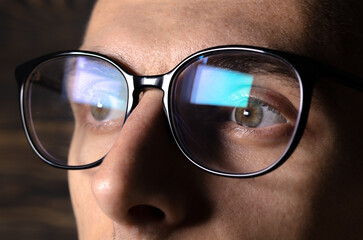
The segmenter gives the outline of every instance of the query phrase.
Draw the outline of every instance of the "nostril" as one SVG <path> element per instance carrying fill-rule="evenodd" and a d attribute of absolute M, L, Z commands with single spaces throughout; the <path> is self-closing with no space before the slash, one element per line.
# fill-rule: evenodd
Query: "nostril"
<path fill-rule="evenodd" d="M 161 221 L 165 218 L 165 213 L 161 210 L 158 208 L 154 207 L 150 205 L 138 205 L 129 209 L 128 214 L 131 220 L 140 223 L 145 223 Z"/>

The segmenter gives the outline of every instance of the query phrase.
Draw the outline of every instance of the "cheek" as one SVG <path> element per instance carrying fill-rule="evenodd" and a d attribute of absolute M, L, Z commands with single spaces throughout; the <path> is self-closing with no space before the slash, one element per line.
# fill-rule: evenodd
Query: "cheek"
<path fill-rule="evenodd" d="M 287 172 L 281 172 L 252 179 L 237 179 L 230 181 L 220 181 L 213 184 L 215 215 L 213 219 L 213 225 L 218 226 L 217 229 L 223 233 L 224 239 L 240 239 L 242 235 L 247 239 L 294 239 L 295 236 L 303 235 L 310 218 L 310 194 L 298 186 L 309 184 L 306 177 L 293 177 Z"/>
<path fill-rule="evenodd" d="M 330 175 L 331 161 L 339 157 L 334 149 L 336 136 L 333 121 L 327 118 L 321 110 L 312 110 L 308 122 L 308 126 L 301 141 L 291 157 L 280 167 L 267 175 L 250 179 L 233 179 L 217 178 L 211 185 L 209 195 L 213 197 L 213 204 L 216 208 L 214 220 L 216 226 L 222 226 L 223 232 L 227 234 L 234 232 L 240 236 L 248 236 L 252 238 L 267 239 L 293 239 L 297 236 L 309 236 L 314 218 L 314 207 L 319 204 L 319 195 Z"/>
<path fill-rule="evenodd" d="M 99 208 L 93 196 L 91 189 L 91 177 L 94 171 L 93 169 L 88 170 L 74 171 L 69 171 L 68 175 L 71 198 L 73 209 L 75 215 L 77 226 L 79 240 L 88 239 L 102 239 L 106 235 L 109 238 L 106 239 L 111 239 L 113 232 L 113 226 L 111 221 L 106 218 Z"/>

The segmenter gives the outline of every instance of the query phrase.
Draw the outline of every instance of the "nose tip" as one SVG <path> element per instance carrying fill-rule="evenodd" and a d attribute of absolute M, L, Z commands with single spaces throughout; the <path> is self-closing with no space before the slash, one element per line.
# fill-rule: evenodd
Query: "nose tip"
<path fill-rule="evenodd" d="M 187 207 L 186 205 L 191 203 L 185 202 L 184 194 L 179 194 L 169 186 L 161 187 L 159 181 L 154 182 L 153 178 L 144 172 L 144 179 L 140 181 L 140 176 L 136 179 L 123 172 L 109 172 L 111 171 L 117 171 L 115 167 L 97 172 L 93 177 L 92 184 L 92 189 L 93 195 L 99 206 L 108 217 L 119 224 L 123 224 L 137 226 L 149 226 L 154 225 L 169 227 L 178 225 L 184 221 Z"/>

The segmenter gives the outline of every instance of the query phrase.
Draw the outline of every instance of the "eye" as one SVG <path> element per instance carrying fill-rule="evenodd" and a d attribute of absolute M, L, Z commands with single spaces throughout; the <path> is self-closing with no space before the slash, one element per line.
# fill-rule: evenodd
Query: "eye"
<path fill-rule="evenodd" d="M 234 108 L 232 113 L 231 120 L 244 127 L 252 128 L 256 128 L 272 126 L 278 124 L 287 123 L 287 119 L 278 112 L 275 109 L 261 101 L 257 99 L 249 99 L 247 107 L 238 107 Z"/>
<path fill-rule="evenodd" d="M 105 107 L 101 101 L 98 101 L 97 105 L 94 105 L 90 107 L 90 111 L 93 118 L 98 121 L 102 121 L 106 119 L 109 114 L 111 110 L 110 108 Z"/>
<path fill-rule="evenodd" d="M 121 118 L 123 118 L 125 113 L 124 108 L 124 101 L 114 96 L 105 94 L 96 94 L 99 96 L 94 97 L 91 104 L 90 105 L 90 113 L 93 119 L 97 121 L 104 121 L 113 120 Z"/>

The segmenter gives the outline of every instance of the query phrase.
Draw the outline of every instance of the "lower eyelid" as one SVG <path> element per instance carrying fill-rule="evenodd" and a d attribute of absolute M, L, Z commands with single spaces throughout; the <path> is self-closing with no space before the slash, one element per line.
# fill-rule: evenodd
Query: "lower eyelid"
<path fill-rule="evenodd" d="M 233 122 L 227 122 L 225 128 L 229 130 L 223 131 L 229 136 L 233 136 L 238 139 L 244 139 L 248 138 L 250 140 L 255 140 L 259 142 L 264 141 L 262 142 L 267 142 L 279 140 L 281 138 L 290 138 L 294 129 L 294 125 L 288 123 L 270 126 L 270 127 L 257 128 L 253 128 L 243 127 Z"/>
<path fill-rule="evenodd" d="M 122 121 L 113 120 L 103 121 L 98 121 L 94 120 L 89 114 L 86 117 L 85 122 L 85 126 L 93 131 L 98 131 L 101 133 L 105 133 L 115 130 L 113 129 L 118 129 L 122 127 L 123 123 Z"/>

